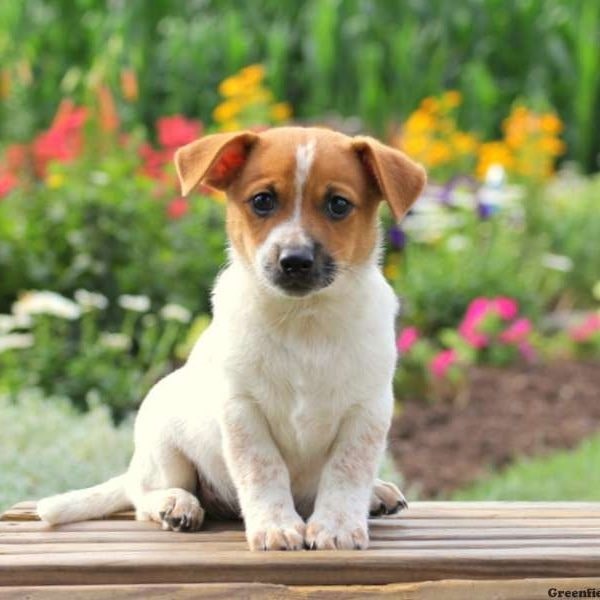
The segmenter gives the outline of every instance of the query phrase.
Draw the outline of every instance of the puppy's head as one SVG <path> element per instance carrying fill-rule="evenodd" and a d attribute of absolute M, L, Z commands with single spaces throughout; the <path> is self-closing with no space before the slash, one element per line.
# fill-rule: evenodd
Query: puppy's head
<path fill-rule="evenodd" d="M 246 132 L 209 135 L 182 148 L 176 153 L 175 161 L 184 196 L 201 182 L 227 193 L 227 228 L 230 241 L 237 254 L 255 271 L 259 279 L 271 287 L 289 296 L 303 296 L 327 287 L 342 273 L 369 260 L 377 245 L 377 207 L 381 199 L 387 200 L 396 219 L 400 219 L 418 196 L 425 183 L 425 171 L 405 155 L 368 137 L 350 137 L 329 130 L 314 128 L 288 127 L 272 129 L 261 133 Z"/>

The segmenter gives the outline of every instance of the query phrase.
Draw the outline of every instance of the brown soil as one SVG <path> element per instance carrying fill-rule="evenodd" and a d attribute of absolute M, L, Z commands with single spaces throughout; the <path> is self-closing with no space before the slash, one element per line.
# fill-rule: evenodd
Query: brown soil
<path fill-rule="evenodd" d="M 492 469 L 504 467 L 518 457 L 538 455 L 554 449 L 573 447 L 584 438 L 600 430 L 600 363 L 565 362 L 551 365 L 522 366 L 506 369 L 481 367 L 474 370 L 470 379 L 469 400 L 464 407 L 439 403 L 434 405 L 414 400 L 406 400 L 401 414 L 394 422 L 390 436 L 390 449 L 407 487 L 413 487 L 423 499 L 443 496 L 480 478 Z"/>

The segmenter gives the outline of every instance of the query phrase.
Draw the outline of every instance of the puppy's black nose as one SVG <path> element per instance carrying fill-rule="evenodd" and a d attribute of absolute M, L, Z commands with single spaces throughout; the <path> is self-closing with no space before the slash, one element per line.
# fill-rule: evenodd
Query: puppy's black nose
<path fill-rule="evenodd" d="M 300 277 L 308 275 L 314 264 L 314 249 L 308 246 L 285 248 L 280 252 L 279 263 L 281 268 L 285 275 L 292 277 Z"/>

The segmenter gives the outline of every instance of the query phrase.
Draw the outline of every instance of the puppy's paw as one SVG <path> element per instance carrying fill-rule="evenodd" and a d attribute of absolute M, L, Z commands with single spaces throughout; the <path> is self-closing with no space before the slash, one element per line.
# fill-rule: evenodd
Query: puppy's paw
<path fill-rule="evenodd" d="M 374 516 L 389 515 L 394 514 L 408 507 L 407 501 L 401 492 L 395 484 L 377 479 L 373 488 L 370 503 L 370 515 Z"/>
<path fill-rule="evenodd" d="M 332 550 L 337 549 L 341 550 L 364 549 L 368 547 L 369 540 L 366 519 L 357 519 L 355 520 L 338 515 L 333 518 L 311 517 L 307 525 L 305 540 L 305 546 L 311 550 Z"/>
<path fill-rule="evenodd" d="M 159 508 L 158 513 L 163 529 L 179 532 L 197 531 L 203 523 L 205 513 L 198 500 L 194 495 L 182 489 L 175 489 L 171 490 L 167 490 Z"/>
<path fill-rule="evenodd" d="M 286 521 L 280 522 L 265 523 L 258 526 L 246 525 L 246 536 L 251 551 L 292 550 L 298 550 L 303 549 L 304 545 L 305 524 L 299 517 L 296 519 L 290 519 Z"/>

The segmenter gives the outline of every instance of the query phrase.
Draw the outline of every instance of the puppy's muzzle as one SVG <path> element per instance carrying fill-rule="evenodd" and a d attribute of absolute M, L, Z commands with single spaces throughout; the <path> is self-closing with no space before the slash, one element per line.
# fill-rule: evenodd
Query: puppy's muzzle
<path fill-rule="evenodd" d="M 277 265 L 274 273 L 273 283 L 287 293 L 291 295 L 304 295 L 327 286 L 333 281 L 335 274 L 335 265 L 332 258 L 325 252 L 320 244 L 311 243 L 302 245 L 286 246 L 280 248 L 277 259 Z"/>

